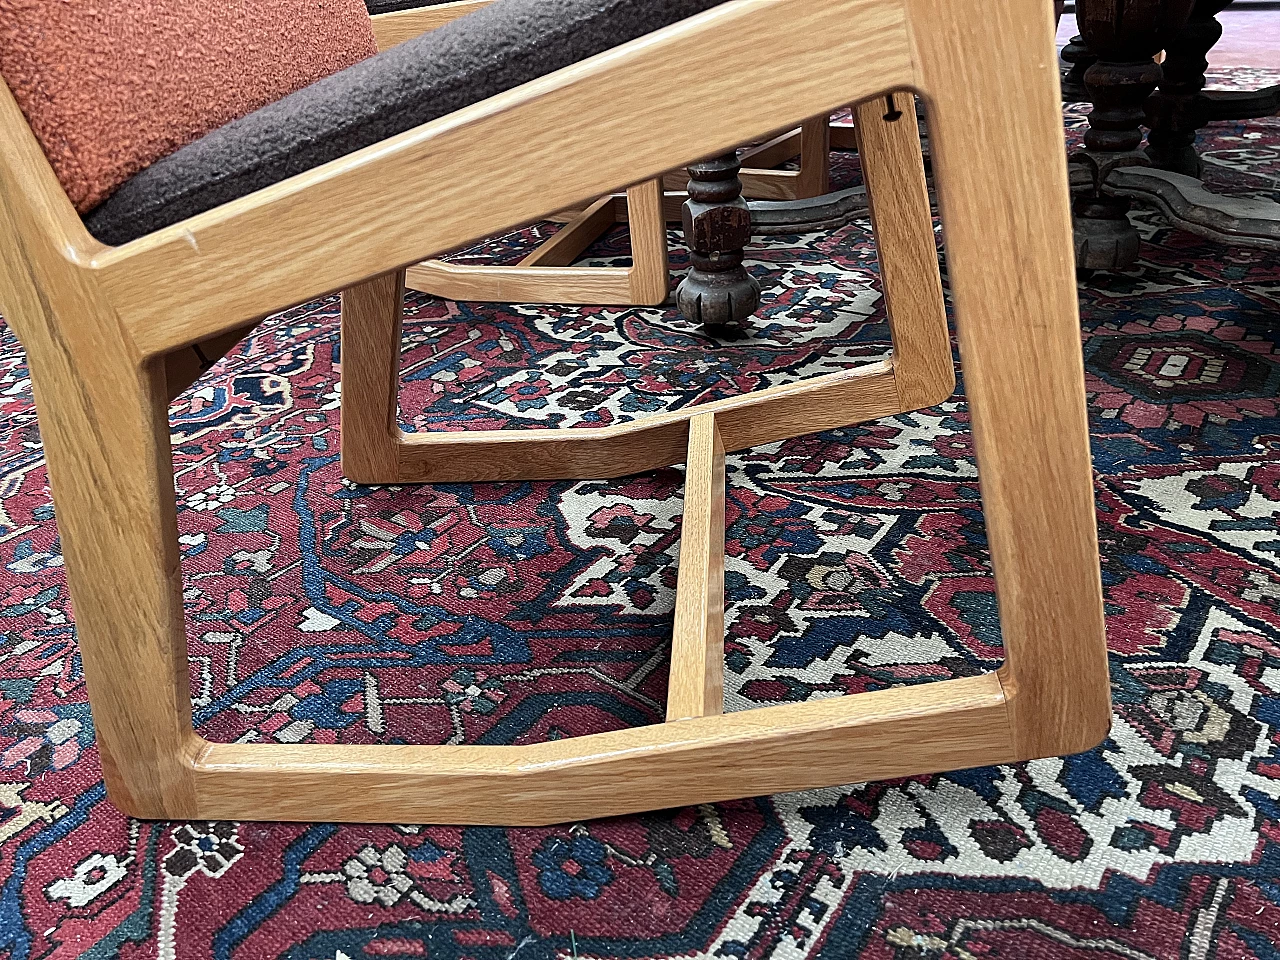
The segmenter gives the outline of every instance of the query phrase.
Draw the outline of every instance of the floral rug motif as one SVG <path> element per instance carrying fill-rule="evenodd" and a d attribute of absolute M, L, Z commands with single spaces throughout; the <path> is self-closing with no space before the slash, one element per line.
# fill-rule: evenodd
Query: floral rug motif
<path fill-rule="evenodd" d="M 0 338 L 0 958 L 225 958 L 503 960 L 638 958 L 945 960 L 997 957 L 1236 960 L 1280 957 L 1280 359 L 1280 259 L 1169 230 L 1154 212 L 1138 211 L 1143 260 L 1126 275 L 1098 275 L 1080 289 L 1116 712 L 1111 740 L 1086 755 L 538 829 L 130 821 L 104 795 L 23 351 L 6 326 Z M 529 743 L 662 721 L 678 556 L 683 473 L 675 468 L 613 482 L 362 488 L 343 481 L 338 465 L 340 353 L 336 301 L 323 300 L 273 317 L 171 408 L 196 724 L 210 740 L 271 743 Z M 729 461 L 726 706 L 734 711 L 992 671 L 1002 658 L 964 389 L 932 410 L 750 450 Z M 412 431 L 598 426 L 846 368 L 889 351 L 872 234 L 863 220 L 831 233 L 758 241 L 749 264 L 765 288 L 765 305 L 750 338 L 716 343 L 668 309 L 502 307 L 409 298 L 401 417 Z M 1280 120 L 1215 125 L 1203 138 L 1215 190 L 1274 197 L 1280 185 Z M 498 237 L 459 255 L 470 262 L 512 261 L 553 226 Z M 626 263 L 626 233 L 617 229 L 590 252 L 594 263 Z M 857 183 L 857 157 L 837 155 L 837 183 Z M 1078 138 L 1082 117 L 1070 108 L 1068 139 Z"/>

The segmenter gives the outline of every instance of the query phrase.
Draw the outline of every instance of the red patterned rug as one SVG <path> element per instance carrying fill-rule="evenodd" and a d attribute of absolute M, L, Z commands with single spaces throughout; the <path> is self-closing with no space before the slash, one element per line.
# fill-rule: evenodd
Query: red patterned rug
<path fill-rule="evenodd" d="M 1131 960 L 1278 958 L 1280 933 L 1280 264 L 1273 254 L 1219 248 L 1141 213 L 1143 262 L 1125 276 L 1099 276 L 1081 290 L 1117 716 L 1112 739 L 1089 755 L 542 829 L 136 822 L 119 815 L 104 796 L 23 353 L 7 327 L 0 336 L 0 957 L 543 960 L 554 958 L 1108 958 Z M 618 482 L 362 488 L 343 482 L 337 462 L 339 366 L 336 303 L 329 299 L 276 316 L 172 407 L 195 711 L 203 735 L 228 742 L 525 743 L 661 721 L 680 529 L 679 469 Z M 929 411 L 753 450 L 729 461 L 727 707 L 734 710 L 976 674 L 1002 659 L 966 408 L 962 398 Z M 831 234 L 769 239 L 751 252 L 768 301 L 751 339 L 710 342 L 671 310 L 494 308 L 413 298 L 405 330 L 403 417 L 414 430 L 604 424 L 837 369 L 888 349 L 870 227 L 861 221 Z M 1280 121 L 1216 126 L 1205 139 L 1213 184 L 1228 191 L 1276 194 L 1280 181 Z M 516 258 L 536 231 L 520 232 L 467 252 L 478 261 Z M 625 256 L 625 240 L 613 235 L 592 253 L 603 263 Z M 841 182 L 857 179 L 856 158 L 840 157 Z"/>

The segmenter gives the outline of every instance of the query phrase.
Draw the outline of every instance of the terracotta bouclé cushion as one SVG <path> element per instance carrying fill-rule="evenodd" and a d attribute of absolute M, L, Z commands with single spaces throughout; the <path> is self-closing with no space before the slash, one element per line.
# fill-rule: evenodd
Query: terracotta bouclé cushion
<path fill-rule="evenodd" d="M 92 210 L 142 169 L 221 126 L 377 53 L 371 25 L 363 0 L 0 0 L 0 74 L 9 86 L 78 212 Z"/>

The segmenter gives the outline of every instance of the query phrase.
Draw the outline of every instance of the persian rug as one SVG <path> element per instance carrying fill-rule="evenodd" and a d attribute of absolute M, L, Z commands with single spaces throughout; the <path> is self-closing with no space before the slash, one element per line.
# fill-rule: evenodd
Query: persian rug
<path fill-rule="evenodd" d="M 1125 275 L 1098 275 L 1080 289 L 1116 710 L 1112 738 L 1087 755 L 537 829 L 134 821 L 117 813 L 104 794 L 23 352 L 7 327 L 0 340 L 0 957 L 543 960 L 560 957 L 874 960 L 1280 958 L 1280 261 L 1272 254 L 1219 247 L 1139 212 L 1143 260 Z M 330 298 L 274 317 L 172 406 L 172 427 L 196 724 L 212 740 L 271 743 L 527 743 L 661 721 L 680 540 L 680 469 L 611 482 L 364 488 L 344 482 L 338 466 L 338 305 Z M 951 402 L 923 412 L 754 449 L 729 460 L 727 708 L 734 711 L 992 671 L 1002 658 L 964 389 Z M 888 351 L 871 227 L 863 220 L 831 233 L 763 240 L 750 253 L 767 301 L 750 338 L 715 343 L 668 309 L 494 307 L 411 297 L 405 326 L 403 420 L 411 430 L 597 426 L 843 368 Z M 1214 126 L 1204 143 L 1216 189 L 1274 196 L 1280 183 L 1280 120 Z M 459 255 L 470 263 L 511 261 L 551 226 L 500 237 Z M 625 263 L 626 237 L 611 234 L 591 254 L 598 262 Z M 838 180 L 857 182 L 856 157 L 838 156 Z M 1069 140 L 1078 138 L 1081 116 L 1068 110 Z"/>

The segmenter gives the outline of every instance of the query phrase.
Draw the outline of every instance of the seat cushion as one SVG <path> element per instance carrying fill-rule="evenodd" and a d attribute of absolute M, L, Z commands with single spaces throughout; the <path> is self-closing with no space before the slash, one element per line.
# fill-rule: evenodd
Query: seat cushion
<path fill-rule="evenodd" d="M 371 25 L 362 0 L 54 0 L 0 0 L 0 70 L 75 207 L 82 213 L 96 207 L 121 184 L 154 162 L 226 123 L 377 53 Z"/>
<path fill-rule="evenodd" d="M 719 4 L 722 0 L 498 0 L 494 4 L 366 60 L 224 126 L 138 173 L 85 219 L 90 232 L 107 244 L 120 244 L 175 223 L 485 99 Z M 679 71 L 673 67 L 671 83 L 679 83 Z"/>

